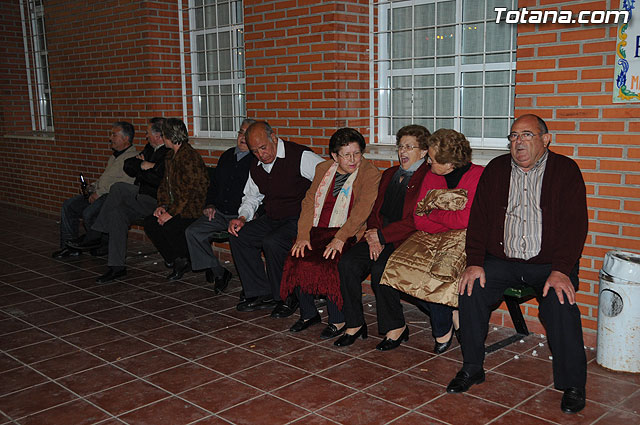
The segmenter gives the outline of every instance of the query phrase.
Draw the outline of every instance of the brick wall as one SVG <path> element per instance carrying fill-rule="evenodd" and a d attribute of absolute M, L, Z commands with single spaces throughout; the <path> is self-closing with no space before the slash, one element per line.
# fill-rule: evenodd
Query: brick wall
<path fill-rule="evenodd" d="M 515 116 L 533 112 L 546 120 L 553 135 L 552 150 L 572 157 L 580 165 L 587 187 L 589 215 L 589 232 L 581 261 L 580 288 L 577 299 L 581 314 L 587 345 L 594 345 L 597 326 L 599 282 L 598 272 L 606 252 L 613 249 L 640 251 L 640 124 L 640 107 L 638 103 L 612 104 L 616 25 L 518 25 L 518 39 Z M 592 1 L 519 0 L 519 8 L 569 10 L 576 14 L 579 10 L 618 10 L 618 1 Z M 533 302 L 527 305 L 526 313 L 530 318 L 538 316 L 537 304 Z M 499 313 L 493 318 L 500 324 L 503 318 Z M 531 323 L 539 332 L 538 320 Z"/>
<path fill-rule="evenodd" d="M 316 152 L 327 154 L 325 148 L 330 137 L 337 128 L 348 126 L 358 129 L 367 137 L 368 133 L 369 101 L 368 86 L 368 1 L 364 0 L 321 2 L 310 0 L 290 0 L 268 1 L 250 0 L 245 2 L 245 26 L 247 109 L 248 116 L 267 120 L 283 137 L 315 147 Z"/>

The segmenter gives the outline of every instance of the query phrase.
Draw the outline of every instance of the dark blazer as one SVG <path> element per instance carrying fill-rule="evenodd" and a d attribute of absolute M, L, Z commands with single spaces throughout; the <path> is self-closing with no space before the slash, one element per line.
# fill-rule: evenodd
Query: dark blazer
<path fill-rule="evenodd" d="M 554 271 L 560 271 L 568 276 L 579 259 L 585 242 L 588 228 L 588 218 L 585 185 L 579 167 L 572 159 L 549 151 L 541 189 L 542 227 L 542 244 L 540 254 L 526 261 L 530 263 L 551 264 Z M 505 154 L 494 159 L 487 165 L 480 179 L 472 206 L 466 240 L 467 265 L 483 266 L 486 253 L 505 260 L 504 247 L 504 224 L 510 186 L 511 158 L 510 154 Z"/>
<path fill-rule="evenodd" d="M 163 177 L 165 169 L 165 158 L 169 148 L 162 146 L 155 150 L 148 142 L 142 151 L 143 159 L 156 165 L 152 168 L 147 170 L 141 170 L 140 165 L 144 161 L 135 157 L 129 158 L 124 162 L 123 169 L 128 176 L 135 177 L 134 184 L 139 185 L 139 193 L 148 195 L 156 198 L 158 189 Z"/>
<path fill-rule="evenodd" d="M 396 248 L 416 230 L 413 214 L 418 201 L 418 197 L 423 179 L 430 168 L 426 161 L 414 172 L 408 183 L 404 201 L 402 219 L 389 224 L 383 228 L 383 219 L 380 213 L 384 200 L 385 193 L 389 185 L 394 174 L 398 170 L 399 166 L 394 166 L 384 171 L 381 178 L 378 190 L 378 195 L 367 223 L 367 229 L 379 229 L 382 234 L 385 243 L 393 243 Z"/>
<path fill-rule="evenodd" d="M 235 147 L 227 150 L 223 153 L 218 161 L 215 169 L 211 178 L 205 202 L 206 206 L 213 206 L 218 210 L 227 215 L 237 215 L 244 193 L 244 188 L 249 175 L 249 170 L 254 158 L 251 152 L 239 161 L 236 160 L 235 151 Z"/>
<path fill-rule="evenodd" d="M 168 213 L 173 216 L 179 215 L 183 218 L 197 218 L 201 216 L 209 181 L 207 169 L 199 153 L 189 144 L 185 142 L 180 147 L 176 154 L 172 149 L 167 153 L 165 161 L 165 175 L 158 189 L 158 206 L 164 206 Z"/>

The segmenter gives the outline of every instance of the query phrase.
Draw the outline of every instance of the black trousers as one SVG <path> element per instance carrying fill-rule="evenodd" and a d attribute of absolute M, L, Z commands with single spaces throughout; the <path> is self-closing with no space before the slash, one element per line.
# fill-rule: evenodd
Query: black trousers
<path fill-rule="evenodd" d="M 301 318 L 304 320 L 308 320 L 314 317 L 319 313 L 315 304 L 315 299 L 314 295 L 304 292 L 298 287 L 295 288 L 295 293 L 299 301 Z M 344 316 L 342 312 L 335 303 L 327 299 L 328 324 L 341 323 L 345 321 Z"/>
<path fill-rule="evenodd" d="M 163 225 L 158 224 L 157 217 L 151 215 L 144 218 L 144 231 L 163 257 L 165 261 L 172 262 L 177 258 L 189 258 L 185 234 L 185 229 L 197 219 L 193 218 L 182 218 L 179 214 L 173 217 Z"/>
<path fill-rule="evenodd" d="M 369 257 L 369 245 L 364 241 L 356 244 L 345 253 L 338 264 L 338 268 L 340 276 L 341 291 L 343 299 L 343 313 L 345 317 L 345 323 L 348 328 L 354 328 L 359 327 L 365 324 L 362 302 L 362 281 L 371 273 L 371 282 L 373 290 L 376 291 L 385 268 L 388 259 L 395 248 L 391 243 L 385 245 L 377 260 L 371 260 Z"/>
<path fill-rule="evenodd" d="M 285 260 L 294 242 L 297 232 L 298 217 L 276 220 L 263 215 L 257 219 L 247 222 L 238 233 L 238 237 L 230 236 L 230 246 L 235 265 L 247 298 L 262 296 L 271 297 L 275 300 L 280 301 L 280 284 L 282 277 Z M 263 251 L 266 262 L 266 269 L 261 257 Z"/>
<path fill-rule="evenodd" d="M 541 296 L 546 280 L 551 272 L 551 264 L 530 264 L 500 259 L 487 255 L 484 266 L 486 281 L 484 289 L 475 281 L 471 296 L 464 294 L 459 297 L 460 322 L 462 350 L 464 362 L 463 369 L 470 373 L 474 373 L 484 366 L 484 344 L 487 334 L 490 315 L 493 307 L 502 299 L 505 289 L 518 284 L 532 287 L 536 292 L 540 304 L 539 313 L 541 321 L 546 328 L 549 346 L 553 356 L 554 387 L 561 390 L 571 387 L 584 388 L 586 383 L 586 357 L 584 349 L 580 312 L 576 304 L 570 305 L 565 296 L 564 304 L 560 304 L 554 289 L 549 290 L 545 298 Z M 578 264 L 576 264 L 569 277 L 576 290 L 578 289 Z"/>

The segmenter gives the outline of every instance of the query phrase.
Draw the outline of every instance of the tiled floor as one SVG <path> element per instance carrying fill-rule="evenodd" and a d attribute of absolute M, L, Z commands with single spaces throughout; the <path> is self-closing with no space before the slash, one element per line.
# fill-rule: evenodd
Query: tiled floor
<path fill-rule="evenodd" d="M 94 278 L 105 270 L 105 259 L 86 255 L 62 262 L 49 257 L 58 242 L 56 222 L 5 210 L 0 215 L 0 424 L 171 424 L 386 424 L 545 424 L 640 424 L 640 374 L 611 373 L 596 365 L 594 352 L 589 350 L 588 405 L 579 415 L 564 415 L 559 408 L 561 393 L 553 389 L 548 348 L 543 337 L 535 336 L 487 356 L 487 381 L 463 395 L 446 395 L 445 386 L 459 368 L 462 354 L 456 343 L 445 355 L 436 356 L 431 353 L 433 342 L 425 316 L 413 308 L 406 313 L 411 331 L 410 341 L 392 352 L 378 353 L 374 299 L 369 296 L 364 297 L 371 338 L 342 350 L 318 338 L 321 325 L 295 335 L 287 331 L 296 318 L 272 319 L 265 312 L 239 313 L 235 309 L 240 284 L 235 278 L 226 294 L 216 296 L 200 274 L 189 273 L 181 283 L 168 282 L 162 262 L 149 244 L 130 242 L 129 275 L 121 282 L 97 286 Z M 513 331 L 495 327 L 489 337 L 492 342 Z"/>

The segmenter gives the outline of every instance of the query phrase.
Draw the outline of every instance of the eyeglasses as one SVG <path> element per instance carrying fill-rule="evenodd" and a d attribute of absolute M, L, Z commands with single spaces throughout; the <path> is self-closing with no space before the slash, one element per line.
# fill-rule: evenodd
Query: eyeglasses
<path fill-rule="evenodd" d="M 244 131 L 238 131 L 238 136 L 240 136 L 244 137 L 245 133 Z"/>
<path fill-rule="evenodd" d="M 532 140 L 534 136 L 536 136 L 544 133 L 535 134 L 531 132 L 527 131 L 524 132 L 520 133 L 513 132 L 508 135 L 507 134 L 507 138 L 510 142 L 514 142 L 518 140 L 518 139 L 523 142 L 528 142 Z"/>
<path fill-rule="evenodd" d="M 355 153 L 341 154 L 336 154 L 340 157 L 344 159 L 351 160 L 356 160 L 360 158 L 362 154 L 362 152 L 353 152 Z"/>
<path fill-rule="evenodd" d="M 398 145 L 396 149 L 398 152 L 407 151 L 411 151 L 414 149 L 420 149 L 420 147 L 419 146 L 403 145 Z"/>

